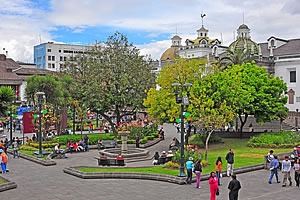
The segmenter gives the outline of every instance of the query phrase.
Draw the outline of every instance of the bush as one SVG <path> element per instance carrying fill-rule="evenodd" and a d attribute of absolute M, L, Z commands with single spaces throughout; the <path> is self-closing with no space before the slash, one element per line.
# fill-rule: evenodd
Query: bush
<path fill-rule="evenodd" d="M 191 157 L 192 157 L 194 161 L 198 160 L 198 159 L 202 158 L 202 157 L 201 153 L 198 152 L 186 151 L 184 153 L 185 162 L 187 162 L 190 156 Z M 179 149 L 177 152 L 176 150 L 176 152 L 173 159 L 176 162 L 180 162 L 181 158 L 180 154 L 181 156 L 181 153 Z"/>
<path fill-rule="evenodd" d="M 189 138 L 189 144 L 198 146 L 203 148 L 205 145 L 206 140 L 207 136 L 204 134 L 195 134 Z M 212 134 L 210 140 L 209 139 L 209 144 L 222 142 L 222 138 L 219 138 L 221 137 L 214 135 L 216 134 Z"/>
<path fill-rule="evenodd" d="M 58 143 L 48 143 L 44 144 L 43 142 L 42 147 L 43 149 L 47 148 L 51 148 L 50 149 L 55 147 Z M 39 143 L 36 143 L 30 142 L 25 145 L 27 145 L 31 147 L 38 148 L 39 148 Z"/>
<path fill-rule="evenodd" d="M 299 134 L 295 132 L 285 131 L 280 131 L 282 132 L 267 133 L 259 135 L 260 136 L 253 137 L 248 141 L 248 145 L 251 147 L 291 147 L 296 146 L 300 144 L 300 136 Z"/>
<path fill-rule="evenodd" d="M 75 142 L 80 141 L 81 137 L 81 135 L 77 134 L 75 135 L 66 135 L 62 136 L 54 137 L 51 138 L 51 141 L 62 144 L 67 145 L 68 142 L 70 141 Z M 98 141 L 101 136 L 103 140 L 114 140 L 112 139 L 116 136 L 105 134 L 94 134 L 92 135 L 88 135 L 89 139 L 89 143 L 90 145 L 94 145 L 98 144 Z M 84 134 L 82 137 L 84 138 Z"/>
<path fill-rule="evenodd" d="M 201 163 L 202 167 L 204 167 L 208 166 L 208 161 L 204 160 L 202 160 Z"/>
<path fill-rule="evenodd" d="M 180 165 L 177 163 L 170 161 L 166 163 L 165 166 L 166 167 L 170 168 L 174 168 L 179 169 Z"/>

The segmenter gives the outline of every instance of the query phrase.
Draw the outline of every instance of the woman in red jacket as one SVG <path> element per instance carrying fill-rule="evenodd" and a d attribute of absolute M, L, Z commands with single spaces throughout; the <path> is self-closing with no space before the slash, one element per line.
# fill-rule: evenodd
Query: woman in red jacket
<path fill-rule="evenodd" d="M 218 188 L 218 180 L 215 174 L 215 172 L 211 172 L 210 178 L 209 180 L 210 188 L 211 196 L 210 200 L 216 200 L 216 195 Z"/>

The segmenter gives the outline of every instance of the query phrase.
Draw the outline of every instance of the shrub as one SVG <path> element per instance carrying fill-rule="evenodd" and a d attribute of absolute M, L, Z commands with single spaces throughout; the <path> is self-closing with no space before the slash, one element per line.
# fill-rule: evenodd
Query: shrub
<path fill-rule="evenodd" d="M 201 163 L 202 167 L 204 167 L 208 166 L 208 161 L 204 160 L 202 160 Z"/>
<path fill-rule="evenodd" d="M 260 136 L 253 137 L 248 141 L 248 145 L 251 147 L 291 147 L 296 146 L 300 144 L 300 136 L 299 134 L 295 132 L 285 131 L 280 131 L 282 132 L 267 133 L 259 135 Z"/>
<path fill-rule="evenodd" d="M 62 144 L 67 145 L 68 142 L 71 141 L 73 142 L 80 141 L 81 138 L 81 135 L 77 134 L 75 135 L 67 135 L 55 137 L 51 138 L 52 141 L 55 142 Z M 107 134 L 94 134 L 92 135 L 88 135 L 89 139 L 89 143 L 90 145 L 94 145 L 98 144 L 98 141 L 101 136 L 103 140 L 113 140 L 113 139 L 115 136 Z M 84 137 L 84 135 L 82 136 L 83 137 Z"/>
<path fill-rule="evenodd" d="M 177 163 L 170 161 L 166 163 L 165 166 L 166 167 L 170 168 L 174 168 L 179 169 L 180 165 Z"/>
<path fill-rule="evenodd" d="M 190 156 L 191 157 L 192 157 L 194 161 L 198 160 L 198 159 L 202 158 L 202 157 L 201 153 L 198 152 L 186 151 L 184 153 L 185 162 L 187 162 Z M 181 153 L 179 149 L 177 152 L 176 150 L 176 152 L 173 159 L 176 162 L 180 162 L 181 158 L 180 154 L 181 156 Z"/>

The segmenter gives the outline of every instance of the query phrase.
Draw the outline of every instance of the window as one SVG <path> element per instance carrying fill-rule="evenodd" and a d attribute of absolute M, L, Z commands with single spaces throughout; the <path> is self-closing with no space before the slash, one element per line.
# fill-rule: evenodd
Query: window
<path fill-rule="evenodd" d="M 39 62 L 43 61 L 41 60 L 42 58 L 41 57 L 37 57 L 36 61 Z"/>
<path fill-rule="evenodd" d="M 48 63 L 48 67 L 50 70 L 51 66 L 51 63 Z"/>
<path fill-rule="evenodd" d="M 300 96 L 299 96 L 297 97 L 296 98 L 296 102 L 300 102 Z"/>
<path fill-rule="evenodd" d="M 48 56 L 48 60 L 51 61 L 51 56 Z"/>
<path fill-rule="evenodd" d="M 47 52 L 51 52 L 51 49 L 47 49 Z"/>
<path fill-rule="evenodd" d="M 64 61 L 66 61 L 66 57 L 64 57 Z"/>
<path fill-rule="evenodd" d="M 52 64 L 52 68 L 54 69 L 55 68 L 55 64 Z"/>
<path fill-rule="evenodd" d="M 61 55 L 60 57 L 60 61 L 63 61 L 63 57 Z"/>
<path fill-rule="evenodd" d="M 271 40 L 271 47 L 275 47 L 275 41 L 273 40 Z"/>
<path fill-rule="evenodd" d="M 55 61 L 55 56 L 52 56 L 52 61 Z"/>
<path fill-rule="evenodd" d="M 205 38 L 207 35 L 207 33 L 205 33 Z"/>
<path fill-rule="evenodd" d="M 59 53 L 61 53 L 61 50 L 59 50 Z"/>
<path fill-rule="evenodd" d="M 290 83 L 296 83 L 296 71 L 290 71 Z"/>
<path fill-rule="evenodd" d="M 203 36 L 201 32 L 200 34 L 201 38 Z"/>

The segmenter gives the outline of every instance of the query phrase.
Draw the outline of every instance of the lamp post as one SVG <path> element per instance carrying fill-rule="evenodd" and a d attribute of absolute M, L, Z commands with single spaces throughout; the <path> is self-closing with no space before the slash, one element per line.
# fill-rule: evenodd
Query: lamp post
<path fill-rule="evenodd" d="M 12 134 L 13 122 L 12 124 L 14 114 L 13 113 L 13 105 L 17 104 L 16 103 L 15 99 L 14 102 L 11 103 L 11 107 L 9 112 L 10 116 L 10 144 L 11 146 L 13 141 L 12 140 L 13 137 Z"/>
<path fill-rule="evenodd" d="M 183 85 L 182 85 L 178 83 L 174 83 L 173 82 L 172 87 L 175 87 L 175 92 L 176 102 L 177 104 L 181 104 L 181 163 L 180 170 L 178 176 L 181 177 L 185 177 L 186 175 L 184 169 L 184 108 L 185 104 L 187 107 L 189 104 L 189 99 L 190 93 L 189 91 L 192 85 L 191 83 L 186 83 Z M 184 97 L 183 94 L 183 89 L 185 89 L 187 93 L 187 97 Z M 181 90 L 181 94 L 179 97 L 179 86 Z"/>
<path fill-rule="evenodd" d="M 43 157 L 42 148 L 42 133 L 41 129 L 42 125 L 41 123 L 42 107 L 42 101 L 44 100 L 45 94 L 44 92 L 37 92 L 36 95 L 38 99 L 39 109 L 39 150 L 38 157 L 41 158 Z"/>

